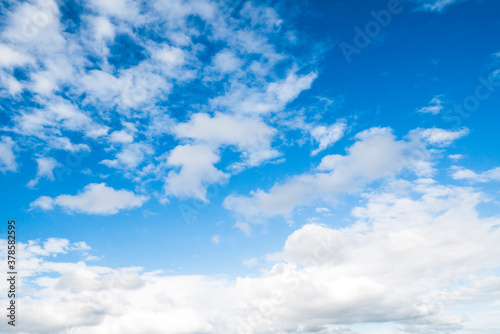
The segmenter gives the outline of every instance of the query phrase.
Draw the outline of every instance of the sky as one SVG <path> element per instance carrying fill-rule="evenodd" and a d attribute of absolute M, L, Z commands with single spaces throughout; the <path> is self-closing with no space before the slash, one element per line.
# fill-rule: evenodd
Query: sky
<path fill-rule="evenodd" d="M 500 204 L 499 200 L 500 2 L 493 0 L 310 0 L 306 1 L 122 0 L 7 0 L 0 3 L 0 205 L 4 224 L 0 229 L 0 260 L 7 263 L 7 219 L 17 220 L 18 322 L 15 329 L 2 320 L 0 332 L 37 334 L 270 333 L 369 334 L 406 333 L 498 333 L 500 326 Z M 0 305 L 8 304 L 6 280 L 1 281 Z"/>

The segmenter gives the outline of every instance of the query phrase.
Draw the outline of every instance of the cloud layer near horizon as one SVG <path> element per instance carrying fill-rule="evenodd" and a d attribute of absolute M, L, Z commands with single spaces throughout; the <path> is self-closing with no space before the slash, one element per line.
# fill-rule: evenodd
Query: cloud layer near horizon
<path fill-rule="evenodd" d="M 316 224 L 306 224 L 289 236 L 281 251 L 267 255 L 269 269 L 264 268 L 260 276 L 231 279 L 214 276 L 170 276 L 157 272 L 142 272 L 140 268 L 113 269 L 79 262 L 61 262 L 53 257 L 69 252 L 80 252 L 89 257 L 90 248 L 83 242 L 72 244 L 66 239 L 51 239 L 40 245 L 37 241 L 21 245 L 20 273 L 23 277 L 21 288 L 27 296 L 20 299 L 22 314 L 19 330 L 34 334 L 57 333 L 222 333 L 362 333 L 355 330 L 357 324 L 377 321 L 403 333 L 430 332 L 491 333 L 487 330 L 496 323 L 494 315 L 499 307 L 491 303 L 499 298 L 500 277 L 495 274 L 500 260 L 498 217 L 480 217 L 475 207 L 487 200 L 486 196 L 473 188 L 441 185 L 428 177 L 412 181 L 394 180 L 381 190 L 365 194 L 365 204 L 352 209 L 352 215 L 356 222 L 349 227 L 337 228 Z M 460 307 L 472 303 L 483 305 L 482 312 L 465 314 Z"/>

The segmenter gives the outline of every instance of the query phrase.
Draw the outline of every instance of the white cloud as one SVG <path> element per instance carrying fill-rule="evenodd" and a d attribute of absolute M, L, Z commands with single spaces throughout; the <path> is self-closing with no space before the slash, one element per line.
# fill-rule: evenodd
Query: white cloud
<path fill-rule="evenodd" d="M 419 128 L 414 130 L 410 131 L 409 136 L 413 138 L 421 139 L 433 145 L 444 146 L 449 146 L 452 142 L 469 134 L 469 128 L 462 128 L 456 131 L 452 130 L 447 130 L 438 128 L 434 128 L 426 129 Z"/>
<path fill-rule="evenodd" d="M 280 81 L 272 82 L 261 88 L 250 88 L 246 85 L 235 83 L 231 86 L 231 90 L 225 95 L 215 98 L 211 101 L 211 105 L 215 108 L 220 107 L 230 110 L 236 113 L 251 114 L 260 114 L 280 111 L 284 109 L 286 105 L 295 99 L 301 92 L 310 88 L 313 81 L 317 78 L 317 73 L 313 72 L 300 76 L 294 71 L 290 71 L 286 78 Z"/>
<path fill-rule="evenodd" d="M 226 147 L 237 150 L 241 155 L 225 168 L 235 174 L 249 167 L 257 166 L 281 155 L 271 144 L 278 132 L 256 114 L 281 111 L 303 91 L 309 89 L 317 75 L 314 68 L 304 71 L 304 58 L 295 58 L 293 54 L 283 53 L 287 44 L 294 44 L 285 37 L 284 21 L 273 8 L 247 3 L 238 9 L 240 18 L 235 17 L 234 8 L 223 3 L 205 0 L 171 1 L 153 1 L 150 6 L 140 6 L 136 1 L 124 0 L 89 1 L 82 3 L 81 24 L 75 25 L 66 20 L 58 2 L 53 0 L 35 0 L 6 7 L 4 25 L 0 34 L 0 50 L 4 56 L 0 62 L 0 85 L 4 94 L 15 95 L 26 107 L 15 111 L 4 129 L 22 137 L 18 142 L 20 149 L 41 148 L 45 156 L 49 150 L 64 150 L 75 153 L 86 151 L 93 155 L 96 148 L 104 154 L 102 165 L 125 170 L 124 176 L 144 186 L 146 177 L 153 175 L 156 180 L 163 177 L 164 163 L 153 152 L 163 151 L 163 137 L 171 134 L 175 124 L 175 108 L 187 110 L 195 116 L 183 125 L 191 130 L 191 135 L 176 134 L 176 145 L 208 145 L 213 154 L 223 154 Z M 117 125 L 116 119 L 127 119 L 141 125 L 135 132 Z M 26 78 L 17 80 L 11 73 L 14 66 L 22 66 Z M 319 145 L 331 145 L 333 140 L 324 133 L 318 134 Z M 165 103 L 173 91 L 184 96 L 183 101 Z M 126 53 L 117 51 L 123 39 L 132 44 Z M 198 136 L 201 125 L 217 128 L 221 133 L 204 129 L 206 137 Z M 192 41 L 201 36 L 207 37 L 208 48 Z M 203 188 L 212 182 L 204 179 L 197 182 Z M 116 62 L 117 53 L 131 61 Z M 176 189 L 169 195 L 189 196 Z M 90 138 L 95 139 L 96 147 L 86 142 Z M 203 24 L 192 25 L 193 16 Z M 215 111 L 230 111 L 230 116 Z M 44 200 L 44 206 L 50 206 L 50 201 Z M 36 175 L 30 185 L 36 185 Z M 205 66 L 208 58 L 210 66 Z"/>
<path fill-rule="evenodd" d="M 94 29 L 95 37 L 98 40 L 107 39 L 111 39 L 115 37 L 116 31 L 115 33 L 115 28 L 111 22 L 105 17 L 90 17 L 89 19 L 92 24 Z"/>
<path fill-rule="evenodd" d="M 52 210 L 54 206 L 54 201 L 51 197 L 45 196 L 41 196 L 29 205 L 31 206 L 29 207 L 36 207 L 40 208 L 44 210 Z"/>
<path fill-rule="evenodd" d="M 451 170 L 452 172 L 452 178 L 456 180 L 467 180 L 471 182 L 481 182 L 500 181 L 500 167 L 494 168 L 479 174 L 469 169 L 457 166 L 452 166 Z"/>
<path fill-rule="evenodd" d="M 149 198 L 142 195 L 136 195 L 132 192 L 125 190 L 116 190 L 103 183 L 97 184 L 93 183 L 84 187 L 83 190 L 76 195 L 60 195 L 54 198 L 42 196 L 30 204 L 32 208 L 38 207 L 44 210 L 51 210 L 57 205 L 71 212 L 106 215 L 111 214 L 115 214 L 121 210 L 131 209 L 142 206 Z"/>
<path fill-rule="evenodd" d="M 220 158 L 208 145 L 201 144 L 195 145 L 179 145 L 169 152 L 167 159 L 167 164 L 173 167 L 180 168 L 180 171 L 170 171 L 167 176 L 165 182 L 165 192 L 167 196 L 173 195 L 178 197 L 185 198 L 193 197 L 201 200 L 207 202 L 207 185 L 211 184 L 224 182 L 230 176 L 214 167 L 215 163 L 219 162 Z"/>
<path fill-rule="evenodd" d="M 0 85 L 1 85 L 6 88 L 6 89 L 12 97 L 13 96 L 17 95 L 19 93 L 23 90 L 23 84 L 16 79 L 15 77 L 7 73 L 2 73 L 0 70 Z"/>
<path fill-rule="evenodd" d="M 129 170 L 134 169 L 140 165 L 144 160 L 146 156 L 154 153 L 154 149 L 150 145 L 143 143 L 132 143 L 124 146 L 122 150 L 116 154 L 116 159 L 110 160 L 111 159 L 106 159 L 100 162 L 100 163 L 105 165 L 109 167 L 127 169 Z M 120 134 L 113 139 L 128 140 L 128 136 Z"/>
<path fill-rule="evenodd" d="M 389 127 L 382 127 L 384 128 L 378 127 L 374 127 L 367 129 L 360 132 L 355 135 L 355 138 L 361 140 L 365 140 L 375 135 L 381 135 L 392 134 L 393 132 L 391 128 Z"/>
<path fill-rule="evenodd" d="M 220 243 L 220 236 L 218 235 L 214 235 L 216 236 L 213 236 L 211 240 L 215 245 L 219 245 Z"/>
<path fill-rule="evenodd" d="M 88 104 L 99 103 L 104 107 L 112 108 L 116 106 L 124 113 L 130 112 L 130 108 L 136 108 L 156 101 L 160 94 L 167 96 L 172 87 L 171 83 L 167 82 L 165 78 L 153 72 L 153 65 L 146 63 L 141 63 L 136 66 L 119 72 L 116 76 L 105 71 L 99 70 L 91 70 L 81 77 L 81 86 L 80 91 L 87 94 L 85 102 Z M 155 65 L 160 67 L 160 64 Z"/>
<path fill-rule="evenodd" d="M 186 65 L 189 65 L 193 59 L 192 55 L 180 48 L 171 46 L 164 46 L 161 48 L 152 50 L 152 55 L 153 59 L 159 61 L 159 66 L 161 70 L 166 76 L 171 77 L 178 79 L 189 79 L 193 77 L 195 72 L 190 68 L 189 70 Z"/>
<path fill-rule="evenodd" d="M 461 154 L 450 154 L 452 155 L 448 155 L 448 158 L 455 161 L 463 159 L 465 156 Z"/>
<path fill-rule="evenodd" d="M 40 101 L 46 105 L 45 108 L 35 109 L 30 112 L 25 112 L 18 114 L 13 118 L 15 125 L 14 131 L 20 135 L 36 137 L 47 142 L 50 148 L 69 150 L 67 151 L 89 150 L 88 146 L 84 144 L 73 144 L 68 137 L 61 135 L 61 131 L 83 132 L 88 138 L 97 138 L 107 133 L 108 128 L 95 122 L 91 117 L 84 112 L 80 110 L 74 105 L 60 98 Z"/>
<path fill-rule="evenodd" d="M 46 178 L 50 180 L 54 180 L 53 170 L 58 164 L 58 163 L 54 158 L 46 157 L 42 157 L 37 159 L 36 158 L 37 166 L 37 172 L 36 177 L 28 182 L 27 186 L 31 188 L 32 188 L 37 185 L 41 178 Z"/>
<path fill-rule="evenodd" d="M 110 134 L 109 138 L 111 142 L 115 143 L 128 144 L 133 142 L 134 141 L 134 137 L 128 131 L 124 130 L 119 130 L 121 131 L 115 131 Z"/>
<path fill-rule="evenodd" d="M 179 138 L 190 138 L 214 148 L 228 145 L 236 147 L 242 154 L 243 161 L 234 164 L 232 168 L 240 169 L 249 166 L 257 166 L 265 161 L 279 156 L 279 152 L 272 148 L 272 140 L 277 131 L 258 118 L 232 116 L 218 113 L 211 117 L 207 114 L 199 113 L 192 116 L 189 122 L 177 124 L 173 129 L 173 133 Z"/>
<path fill-rule="evenodd" d="M 243 261 L 243 265 L 244 265 L 248 268 L 252 268 L 256 266 L 258 263 L 258 259 L 256 257 L 252 257 L 252 258 L 247 259 Z"/>
<path fill-rule="evenodd" d="M 18 165 L 16 161 L 16 157 L 13 151 L 15 144 L 11 138 L 6 136 L 2 136 L 0 143 L 0 171 L 4 172 L 9 171 L 16 172 Z"/>
<path fill-rule="evenodd" d="M 335 123 L 327 127 L 325 126 L 317 126 L 311 130 L 311 134 L 314 139 L 319 143 L 319 147 L 311 152 L 313 156 L 320 152 L 324 150 L 332 145 L 342 138 L 346 129 L 346 125 L 345 120 L 340 120 Z"/>
<path fill-rule="evenodd" d="M 424 107 L 417 110 L 417 112 L 422 113 L 430 113 L 435 115 L 436 114 L 440 113 L 443 109 L 443 96 L 441 95 L 437 95 L 429 102 L 429 106 Z"/>
<path fill-rule="evenodd" d="M 88 251 L 92 249 L 84 242 L 75 242 L 72 245 L 68 239 L 60 238 L 49 238 L 40 245 L 38 240 L 34 241 L 30 241 L 25 245 L 21 246 L 24 251 L 28 254 L 36 256 L 40 256 L 49 257 L 47 256 L 57 257 L 58 254 L 65 254 L 69 251 Z M 29 255 L 23 254 L 23 256 L 31 256 Z"/>
<path fill-rule="evenodd" d="M 90 147 L 86 144 L 73 144 L 69 138 L 67 137 L 56 137 L 58 136 L 52 137 L 50 136 L 46 138 L 47 142 L 47 143 L 51 149 L 59 150 L 63 150 L 71 152 L 86 151 L 90 151 Z"/>
<path fill-rule="evenodd" d="M 31 332 L 34 327 L 39 334 L 86 333 L 244 333 L 374 333 L 372 322 L 380 323 L 381 332 L 421 333 L 434 332 L 488 333 L 488 328 L 498 328 L 500 278 L 497 273 L 500 256 L 498 217 L 481 217 L 475 207 L 487 198 L 470 187 L 445 186 L 428 179 L 409 182 L 403 190 L 399 181 L 389 185 L 385 191 L 365 194 L 365 202 L 351 211 L 356 223 L 344 228 L 334 228 L 324 225 L 306 224 L 288 237 L 280 254 L 266 257 L 276 262 L 258 276 L 243 276 L 233 279 L 196 275 L 164 275 L 160 272 L 144 272 L 139 268 L 116 269 L 100 266 L 89 266 L 84 263 L 56 262 L 53 256 L 89 246 L 62 239 L 48 239 L 41 247 L 37 241 L 18 245 L 23 258 L 19 262 L 23 280 L 31 286 L 30 295 L 19 299 L 25 314 L 16 331 Z M 5 258 L 6 240 L 0 240 L 1 258 Z M 259 265 L 256 257 L 245 260 L 246 265 Z M 2 288 L 8 283 L 0 282 Z"/>
<path fill-rule="evenodd" d="M 229 73 L 238 70 L 242 67 L 242 62 L 234 53 L 229 50 L 223 50 L 215 55 L 213 61 L 214 65 L 220 72 L 225 73 Z"/>
<path fill-rule="evenodd" d="M 246 236 L 250 236 L 251 234 L 251 229 L 249 224 L 245 222 L 237 221 L 234 226 L 236 228 L 237 228 L 243 232 Z"/>
<path fill-rule="evenodd" d="M 0 67 L 5 67 L 22 66 L 33 62 L 32 58 L 26 55 L 20 53 L 6 45 L 0 43 L 0 54 L 2 55 L 0 58 Z"/>
<path fill-rule="evenodd" d="M 75 242 L 70 248 L 70 250 L 86 251 L 91 250 L 91 247 L 84 242 L 83 241 L 81 242 Z"/>
<path fill-rule="evenodd" d="M 414 2 L 419 5 L 419 9 L 423 11 L 438 12 L 442 12 L 446 9 L 453 4 L 460 2 L 467 1 L 465 0 L 411 0 Z"/>
<path fill-rule="evenodd" d="M 321 207 L 319 207 L 315 209 L 316 213 L 328 213 L 331 211 L 327 208 Z"/>
<path fill-rule="evenodd" d="M 27 46 L 36 50 L 36 54 L 56 49 L 61 46 L 63 40 L 59 30 L 59 19 L 60 12 L 57 3 L 51 0 L 35 1 L 29 3 L 24 3 L 14 7 L 14 11 L 10 12 L 7 20 L 8 24 L 2 35 L 10 41 L 15 41 L 17 45 Z M 44 44 L 49 41 L 53 44 Z M 28 45 L 32 43 L 35 45 Z"/>
<path fill-rule="evenodd" d="M 129 0 L 90 0 L 93 9 L 98 11 L 101 14 L 105 15 L 118 17 L 124 19 L 136 20 L 138 16 L 138 9 L 137 2 Z"/>
<path fill-rule="evenodd" d="M 246 2 L 241 12 L 242 16 L 250 18 L 252 25 L 263 25 L 267 28 L 273 30 L 278 29 L 283 22 L 280 18 L 275 9 L 269 7 L 263 6 L 255 6 L 255 4 L 251 2 Z"/>
<path fill-rule="evenodd" d="M 334 154 L 323 157 L 316 171 L 291 177 L 284 183 L 276 184 L 267 192 L 259 189 L 251 192 L 250 196 L 230 195 L 224 201 L 224 206 L 228 209 L 247 217 L 283 215 L 287 216 L 298 206 L 311 204 L 316 201 L 333 203 L 338 195 L 345 193 L 353 193 L 360 190 L 364 186 L 376 180 L 397 174 L 400 170 L 405 168 L 413 170 L 417 175 L 430 175 L 433 171 L 428 150 L 418 140 L 409 142 L 405 141 L 396 141 L 393 135 L 387 131 L 369 130 L 370 136 L 365 135 L 369 132 L 364 132 L 358 137 L 365 138 L 354 143 L 347 151 L 347 155 Z"/>

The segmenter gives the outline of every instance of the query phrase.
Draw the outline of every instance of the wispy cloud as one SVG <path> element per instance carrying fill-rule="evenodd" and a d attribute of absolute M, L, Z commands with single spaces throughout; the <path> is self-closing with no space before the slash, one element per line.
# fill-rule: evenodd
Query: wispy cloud
<path fill-rule="evenodd" d="M 16 157 L 14 153 L 14 149 L 15 143 L 11 138 L 6 136 L 2 136 L 0 143 L 0 170 L 4 173 L 8 171 L 12 171 L 13 172 L 17 171 L 18 165 L 16 161 Z"/>
<path fill-rule="evenodd" d="M 430 101 L 428 106 L 418 109 L 417 112 L 422 113 L 427 113 L 436 114 L 440 113 L 443 109 L 443 103 L 444 103 L 442 95 L 437 95 Z"/>
<path fill-rule="evenodd" d="M 31 188 L 35 187 L 42 178 L 46 178 L 50 180 L 54 180 L 54 176 L 53 172 L 55 167 L 58 165 L 57 161 L 53 158 L 39 157 L 41 158 L 36 159 L 37 165 L 37 170 L 36 177 L 28 182 L 27 186 Z"/>
<path fill-rule="evenodd" d="M 450 6 L 457 3 L 462 2 L 467 0 L 409 0 L 419 5 L 418 9 L 423 11 L 427 11 L 440 13 L 442 12 Z"/>
<path fill-rule="evenodd" d="M 315 155 L 329 147 L 341 139 L 343 136 L 347 126 L 345 120 L 340 120 L 335 123 L 329 126 L 318 126 L 314 127 L 311 131 L 311 136 L 318 142 L 319 146 L 318 148 L 312 151 L 312 155 Z"/>

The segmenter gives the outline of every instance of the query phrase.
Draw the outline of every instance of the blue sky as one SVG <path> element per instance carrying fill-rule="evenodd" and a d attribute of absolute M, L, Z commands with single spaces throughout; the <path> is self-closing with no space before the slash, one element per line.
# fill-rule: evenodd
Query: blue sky
<path fill-rule="evenodd" d="M 3 1 L 0 22 L 0 176 L 4 192 L 0 206 L 5 217 L 17 218 L 20 238 L 20 269 L 23 312 L 19 330 L 30 333 L 492 333 L 498 328 L 499 273 L 498 128 L 500 97 L 500 4 L 493 0 L 287 1 L 131 0 L 41 1 Z M 44 308 L 42 319 L 28 312 Z"/>

